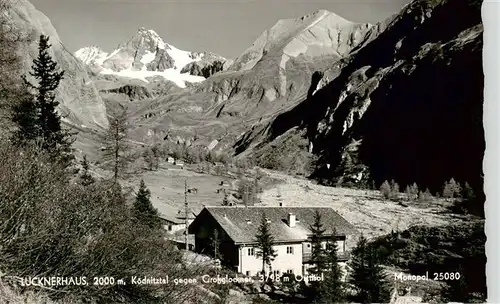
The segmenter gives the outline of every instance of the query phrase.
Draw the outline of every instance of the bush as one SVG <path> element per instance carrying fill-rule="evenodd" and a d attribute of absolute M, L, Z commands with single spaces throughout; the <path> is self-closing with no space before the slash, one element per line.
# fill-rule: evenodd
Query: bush
<path fill-rule="evenodd" d="M 186 276 L 181 273 L 179 252 L 164 240 L 163 231 L 153 230 L 146 226 L 134 224 L 129 207 L 127 206 L 119 185 L 98 181 L 86 187 L 69 182 L 69 177 L 63 167 L 52 163 L 38 146 L 20 150 L 5 143 L 0 146 L 0 269 L 13 276 L 56 276 L 77 277 L 86 276 L 89 282 L 93 276 L 110 276 L 128 281 L 132 276 Z M 90 281 L 88 286 L 63 286 L 53 287 L 57 291 L 49 293 L 52 298 L 59 298 L 68 295 L 90 301 L 111 302 L 166 301 L 186 295 L 190 290 L 170 285 L 156 286 L 151 285 L 95 286 Z"/>

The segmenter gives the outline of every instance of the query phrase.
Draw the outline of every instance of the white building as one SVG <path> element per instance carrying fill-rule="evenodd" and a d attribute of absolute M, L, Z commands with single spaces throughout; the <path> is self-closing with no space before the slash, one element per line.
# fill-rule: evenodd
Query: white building
<path fill-rule="evenodd" d="M 225 207 L 217 206 L 204 208 L 189 227 L 189 233 L 195 235 L 195 251 L 206 254 L 212 254 L 211 241 L 216 229 L 220 240 L 220 248 L 219 252 L 222 256 L 222 263 L 231 267 L 238 272 L 250 276 L 256 275 L 262 271 L 262 260 L 257 255 L 258 248 L 255 238 L 263 213 L 268 220 L 271 233 L 275 241 L 274 249 L 277 255 L 271 265 L 274 274 L 292 273 L 303 276 L 308 274 L 312 250 L 310 225 L 314 224 L 314 217 L 317 210 L 322 218 L 325 239 L 322 243 L 325 247 L 328 240 L 335 239 L 339 253 L 339 262 L 345 262 L 348 257 L 348 250 L 355 243 L 358 233 L 355 228 L 331 208 L 319 207 Z M 331 235 L 333 230 L 336 230 L 335 236 Z"/>
<path fill-rule="evenodd" d="M 163 222 L 164 227 L 166 231 L 170 233 L 174 233 L 182 230 L 186 228 L 186 223 L 185 218 L 186 218 L 184 210 L 179 210 L 175 216 L 170 216 L 162 215 L 160 216 Z M 196 217 L 196 215 L 192 210 L 188 210 L 188 225 L 189 225 L 193 222 Z"/>

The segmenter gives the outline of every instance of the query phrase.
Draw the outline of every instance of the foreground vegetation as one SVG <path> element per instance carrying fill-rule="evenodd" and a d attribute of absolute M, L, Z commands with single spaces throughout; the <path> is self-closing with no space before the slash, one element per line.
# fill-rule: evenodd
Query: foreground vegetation
<path fill-rule="evenodd" d="M 112 180 L 97 180 L 89 172 L 86 158 L 82 163 L 81 173 L 77 174 L 78 169 L 71 151 L 71 134 L 61 126 L 61 118 L 56 110 L 55 92 L 64 74 L 48 54 L 50 46 L 48 37 L 41 35 L 39 45 L 39 53 L 33 65 L 32 79 L 23 78 L 25 83 L 3 92 L 2 99 L 13 127 L 10 135 L 2 138 L 0 144 L 0 260 L 2 296 L 12 290 L 12 294 L 30 292 L 44 292 L 41 296 L 62 302 L 115 303 L 184 303 L 197 296 L 194 287 L 171 285 L 139 285 L 131 284 L 132 277 L 190 277 L 197 274 L 185 266 L 179 251 L 165 239 L 164 232 L 152 207 L 146 186 L 142 183 L 134 205 L 129 205 L 115 174 Z M 29 277 L 56 277 L 77 278 L 74 285 L 42 286 L 24 286 L 23 281 Z M 112 277 L 115 281 L 122 280 L 125 284 L 94 285 L 93 277 Z"/>
<path fill-rule="evenodd" d="M 14 293 L 25 293 L 26 297 L 47 298 L 61 302 L 132 303 L 176 303 L 197 302 L 206 295 L 195 285 L 132 285 L 129 280 L 134 276 L 193 278 L 210 269 L 188 267 L 177 249 L 165 239 L 163 230 L 149 199 L 150 193 L 142 181 L 134 205 L 129 205 L 118 180 L 125 167 L 125 148 L 122 144 L 126 132 L 123 120 L 118 116 L 111 120 L 105 154 L 113 168 L 113 180 L 99 180 L 90 175 L 86 159 L 82 164 L 81 172 L 77 175 L 71 148 L 71 134 L 62 129 L 54 93 L 64 75 L 48 55 L 48 37 L 41 36 L 39 55 L 33 66 L 32 79 L 18 79 L 20 84 L 0 87 L 0 105 L 11 104 L 10 122 L 15 128 L 0 140 L 0 269 L 5 275 L 0 275 L 0 301 L 14 301 Z M 459 271 L 462 275 L 462 280 L 450 281 L 440 296 L 443 300 L 472 301 L 485 299 L 484 256 L 484 236 L 482 224 L 474 222 L 467 226 L 451 226 L 440 228 L 414 227 L 402 232 L 396 232 L 367 244 L 363 237 L 353 252 L 351 283 L 355 302 L 387 301 L 388 293 L 379 264 L 395 265 L 411 273 Z M 333 296 L 339 301 L 350 299 L 346 286 L 338 281 L 339 269 L 328 266 L 336 265 L 335 249 L 320 250 L 315 244 L 315 266 L 318 273 L 324 271 L 329 273 L 328 280 L 323 286 L 287 286 L 290 293 L 301 291 L 308 302 L 330 303 Z M 256 162 L 261 166 L 303 175 L 310 174 L 312 156 L 301 152 L 308 145 L 292 136 L 290 145 L 277 145 L 258 156 Z M 190 163 L 219 162 L 223 165 L 215 167 L 217 176 L 227 173 L 228 155 L 219 155 L 182 144 L 167 148 L 169 153 Z M 394 182 L 386 182 L 379 188 L 384 198 L 402 203 L 431 201 L 431 192 L 409 184 L 405 190 L 406 199 L 401 199 L 399 186 Z M 31 276 L 87 277 L 89 286 L 22 287 L 18 284 L 22 279 Z M 459 211 L 470 211 L 472 205 L 477 207 L 476 197 L 467 184 L 461 186 L 450 180 L 443 188 L 442 196 L 457 202 L 456 206 Z M 260 203 L 257 194 L 262 191 L 262 176 L 258 172 L 250 180 L 240 173 L 237 194 L 244 205 Z M 154 147 L 144 153 L 144 159 L 150 170 L 157 169 L 161 152 Z M 99 286 L 93 285 L 92 278 L 97 276 L 121 279 L 130 284 Z M 214 300 L 222 303 L 229 292 L 228 287 L 212 286 L 215 293 L 221 295 Z M 271 251 L 262 255 L 263 268 L 274 255 Z M 272 242 L 262 237 L 262 253 L 271 247 Z M 320 219 L 312 230 L 321 235 Z M 2 57 L 2 67 L 12 63 Z M 2 79 L 13 79 L 11 75 L 2 75 Z M 225 192 L 224 201 L 229 203 Z M 0 72 L 11 71 L 6 68 Z M 265 236 L 266 230 L 260 232 Z"/>
<path fill-rule="evenodd" d="M 36 146 L 20 150 L 10 145 L 3 143 L 0 149 L 0 208 L 0 269 L 10 276 L 21 278 L 31 276 L 46 276 L 87 277 L 89 281 L 93 276 L 111 276 L 115 278 L 128 280 L 133 276 L 174 276 L 179 275 L 180 256 L 173 246 L 166 242 L 161 231 L 136 221 L 118 185 L 102 181 L 86 186 L 74 182 L 61 165 L 54 163 Z M 170 286 L 164 289 L 148 285 L 104 286 L 58 286 L 48 292 L 53 298 L 64 298 L 69 295 L 73 297 L 107 302 L 147 300 L 151 302 L 164 300 L 186 294 L 186 290 Z"/>
<path fill-rule="evenodd" d="M 369 246 L 376 250 L 379 264 L 396 266 L 406 272 L 416 275 L 424 275 L 428 271 L 430 280 L 434 280 L 434 273 L 460 273 L 458 280 L 440 278 L 445 283 L 445 287 L 439 294 L 426 294 L 426 300 L 463 302 L 467 303 L 474 302 L 484 302 L 486 298 L 486 277 L 485 270 L 486 264 L 485 245 L 486 237 L 484 231 L 484 220 L 472 220 L 467 223 L 453 224 L 441 227 L 433 227 L 415 226 L 401 232 L 394 232 L 390 234 L 376 239 L 370 242 Z"/>

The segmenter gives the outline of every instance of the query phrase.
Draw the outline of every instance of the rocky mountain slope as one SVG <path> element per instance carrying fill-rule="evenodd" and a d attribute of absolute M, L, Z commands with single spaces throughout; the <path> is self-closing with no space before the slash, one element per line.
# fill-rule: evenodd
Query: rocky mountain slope
<path fill-rule="evenodd" d="M 314 71 L 323 69 L 349 53 L 358 43 L 362 42 L 371 25 L 352 23 L 333 13 L 322 10 L 300 18 L 282 20 L 258 37 L 252 46 L 239 56 L 227 70 L 214 74 L 202 83 L 195 84 L 191 88 L 141 104 L 133 111 L 142 126 L 136 131 L 142 135 L 147 134 L 149 129 L 156 129 L 158 135 L 165 131 L 194 134 L 194 128 L 199 138 L 207 137 L 208 142 L 215 139 L 232 144 L 240 134 L 255 126 L 266 122 L 292 107 L 304 99 L 307 94 L 311 77 Z"/>
<path fill-rule="evenodd" d="M 303 97 L 307 91 L 310 78 L 313 72 L 345 56 L 362 40 L 371 25 L 352 23 L 333 13 L 323 10 L 299 18 L 280 20 L 271 28 L 260 35 L 250 48 L 243 52 L 229 68 L 227 73 L 221 73 L 209 79 L 203 86 L 199 86 L 197 92 L 207 92 L 212 93 L 212 99 L 217 107 L 217 115 L 261 116 L 271 112 L 275 112 L 292 101 Z"/>
<path fill-rule="evenodd" d="M 85 47 L 80 49 L 73 54 L 84 63 L 88 65 L 98 65 L 96 66 L 102 65 L 104 61 L 108 57 L 108 53 L 104 52 L 102 49 L 97 46 L 92 46 L 88 47 Z"/>
<path fill-rule="evenodd" d="M 3 17 L 14 34 L 20 35 L 19 55 L 24 59 L 22 70 L 23 74 L 27 74 L 31 67 L 33 59 L 37 56 L 38 50 L 38 39 L 41 33 L 50 36 L 50 42 L 52 45 L 51 54 L 54 59 L 65 72 L 65 76 L 60 85 L 57 91 L 57 97 L 60 102 L 59 109 L 65 120 L 73 124 L 82 125 L 92 128 L 105 128 L 108 124 L 106 113 L 106 109 L 100 96 L 90 78 L 87 68 L 69 52 L 65 48 L 61 42 L 56 31 L 47 17 L 26 0 L 10 1 Z"/>
<path fill-rule="evenodd" d="M 207 78 L 219 71 L 227 70 L 229 66 L 233 65 L 233 60 L 225 58 L 215 54 L 211 53 L 204 53 L 202 58 L 200 60 L 194 61 L 188 64 L 182 68 L 181 73 L 188 73 L 195 76 L 202 76 Z"/>
<path fill-rule="evenodd" d="M 120 44 L 110 55 L 99 48 L 94 46 L 83 48 L 75 52 L 75 56 L 91 67 L 95 71 L 99 73 L 139 79 L 148 82 L 151 77 L 160 76 L 175 83 L 180 87 L 185 87 L 187 82 L 202 82 L 205 78 L 194 68 L 189 67 L 196 66 L 202 68 L 216 61 L 220 61 L 223 63 L 227 60 L 220 56 L 210 53 L 199 53 L 180 50 L 164 41 L 155 31 L 141 27 L 137 32 L 128 42 Z"/>
<path fill-rule="evenodd" d="M 481 1 L 428 0 L 410 2 L 401 12 L 374 26 L 350 54 L 322 74 L 318 73 L 317 84 L 313 83 L 308 98 L 267 125 L 248 132 L 241 137 L 236 147 L 239 151 L 258 150 L 269 143 L 287 145 L 284 134 L 301 133 L 310 141 L 309 150 L 321 157 L 314 176 L 325 181 L 361 183 L 372 178 L 377 182 L 394 179 L 403 184 L 416 182 L 435 191 L 439 190 L 444 181 L 454 177 L 462 182 L 467 181 L 482 193 L 482 159 L 485 145 L 482 122 L 483 91 Z"/>

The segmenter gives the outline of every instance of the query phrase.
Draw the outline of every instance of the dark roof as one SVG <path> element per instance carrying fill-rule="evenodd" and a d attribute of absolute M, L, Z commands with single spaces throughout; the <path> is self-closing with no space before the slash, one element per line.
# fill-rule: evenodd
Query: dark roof
<path fill-rule="evenodd" d="M 163 213 L 160 213 L 160 218 L 164 219 L 163 220 L 177 224 L 184 224 L 185 222 L 185 208 L 180 208 L 175 215 L 167 215 Z M 188 220 L 193 220 L 196 218 L 196 214 L 190 207 L 188 210 Z"/>
<path fill-rule="evenodd" d="M 251 206 L 247 207 L 241 206 L 224 207 L 220 206 L 214 206 L 212 207 L 207 207 L 199 214 L 201 215 L 207 212 L 218 222 L 221 227 L 235 243 L 254 243 L 263 212 L 270 221 L 270 230 L 276 242 L 306 241 L 311 235 L 310 227 L 314 222 L 314 218 L 316 210 L 320 212 L 325 231 L 325 235 L 331 235 L 333 228 L 335 228 L 337 236 L 345 236 L 358 233 L 353 225 L 348 222 L 337 213 L 334 209 L 326 207 L 261 207 Z M 289 213 L 295 214 L 297 221 L 295 227 L 289 227 L 287 220 Z M 194 229 L 194 224 L 199 221 L 195 220 L 192 225 Z"/>
<path fill-rule="evenodd" d="M 163 215 L 160 215 L 160 219 L 161 218 L 164 220 L 174 224 L 184 224 L 185 222 L 185 220 L 184 219 L 180 219 L 175 217 Z"/>
<path fill-rule="evenodd" d="M 176 219 L 180 219 L 184 220 L 186 218 L 185 209 L 183 208 L 181 209 L 179 209 L 176 215 Z M 194 219 L 196 218 L 196 214 L 193 210 L 189 208 L 188 211 L 188 219 Z"/>

